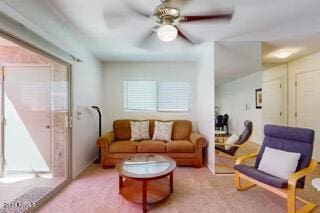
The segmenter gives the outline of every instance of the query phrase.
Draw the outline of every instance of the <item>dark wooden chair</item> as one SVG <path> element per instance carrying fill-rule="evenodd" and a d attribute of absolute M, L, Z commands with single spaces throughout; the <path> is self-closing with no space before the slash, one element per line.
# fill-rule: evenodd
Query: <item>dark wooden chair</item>
<path fill-rule="evenodd" d="M 223 130 L 225 127 L 226 135 L 229 135 L 229 123 L 228 125 L 229 121 L 229 117 L 228 114 L 224 114 L 223 117 Z"/>
<path fill-rule="evenodd" d="M 218 130 L 222 130 L 223 128 L 223 115 L 218 115 L 217 117 L 216 115 L 215 124 L 215 129 Z"/>

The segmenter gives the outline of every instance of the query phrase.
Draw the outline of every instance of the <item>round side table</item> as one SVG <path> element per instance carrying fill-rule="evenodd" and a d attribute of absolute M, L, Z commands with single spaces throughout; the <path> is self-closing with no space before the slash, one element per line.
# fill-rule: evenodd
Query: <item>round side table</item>
<path fill-rule="evenodd" d="M 318 191 L 320 191 L 320 178 L 315 178 L 317 179 L 313 179 L 312 182 L 312 186 Z"/>

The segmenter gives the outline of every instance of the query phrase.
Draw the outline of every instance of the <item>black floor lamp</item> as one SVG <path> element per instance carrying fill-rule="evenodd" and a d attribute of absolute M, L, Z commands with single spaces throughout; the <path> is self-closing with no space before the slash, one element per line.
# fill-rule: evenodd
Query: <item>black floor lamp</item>
<path fill-rule="evenodd" d="M 90 107 L 94 109 L 98 112 L 99 120 L 99 137 L 101 137 L 101 115 L 100 108 L 96 106 L 92 106 Z M 101 161 L 101 148 L 99 148 L 99 156 L 94 162 L 95 164 L 99 164 Z"/>

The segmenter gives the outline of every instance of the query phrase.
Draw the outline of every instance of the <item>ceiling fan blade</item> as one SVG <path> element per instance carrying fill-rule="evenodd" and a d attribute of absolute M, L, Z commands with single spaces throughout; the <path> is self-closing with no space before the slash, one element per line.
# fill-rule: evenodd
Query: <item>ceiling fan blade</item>
<path fill-rule="evenodd" d="M 134 13 L 134 14 L 131 13 L 129 14 L 117 12 L 105 11 L 103 14 L 104 21 L 107 28 L 111 29 L 126 28 L 131 26 L 142 25 L 146 27 L 153 26 L 154 24 L 151 18 L 146 18 L 145 16 L 141 16 Z"/>
<path fill-rule="evenodd" d="M 178 32 L 178 35 L 184 40 L 190 43 L 194 44 L 194 42 L 189 39 L 179 28 L 177 28 Z"/>
<path fill-rule="evenodd" d="M 131 5 L 133 4 L 128 4 L 127 6 L 130 10 L 131 11 L 136 14 L 142 17 L 149 18 L 152 16 L 152 13 L 146 12 L 148 11 L 143 11 L 143 10 L 136 8 L 138 7 Z"/>
<path fill-rule="evenodd" d="M 113 29 L 123 25 L 123 24 L 127 22 L 128 18 L 123 15 L 124 14 L 114 13 L 104 13 L 104 21 L 106 25 L 109 29 Z"/>
<path fill-rule="evenodd" d="M 147 32 L 141 37 L 136 44 L 137 47 L 140 47 L 145 48 L 145 47 L 150 41 L 150 40 L 153 36 L 155 32 L 154 33 L 154 29 L 151 30 Z"/>
<path fill-rule="evenodd" d="M 200 16 L 202 15 L 186 16 L 181 16 L 180 21 L 181 22 L 186 22 L 203 21 L 230 21 L 232 19 L 233 13 L 229 13 L 227 14 L 222 14 L 210 15 L 206 15 Z"/>

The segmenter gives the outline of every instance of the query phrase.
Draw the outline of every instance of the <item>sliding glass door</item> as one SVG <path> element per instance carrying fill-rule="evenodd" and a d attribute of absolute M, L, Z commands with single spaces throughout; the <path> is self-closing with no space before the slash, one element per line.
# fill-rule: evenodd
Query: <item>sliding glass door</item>
<path fill-rule="evenodd" d="M 33 211 L 31 207 L 35 207 L 40 204 L 34 200 L 45 201 L 41 198 L 49 197 L 66 184 L 71 178 L 71 115 L 70 64 L 52 56 L 41 50 L 29 45 L 18 39 L 7 36 L 2 39 L 0 30 L 0 151 L 0 194 L 6 196 L 0 196 L 0 212 L 26 212 Z"/>
<path fill-rule="evenodd" d="M 4 96 L 3 98 L 4 104 L 3 112 L 4 116 L 4 149 L 5 163 L 4 168 L 6 173 L 51 173 L 52 160 L 51 125 L 52 121 L 51 110 L 51 79 L 52 67 L 49 65 L 12 65 L 10 66 L 4 66 L 3 70 Z"/>

